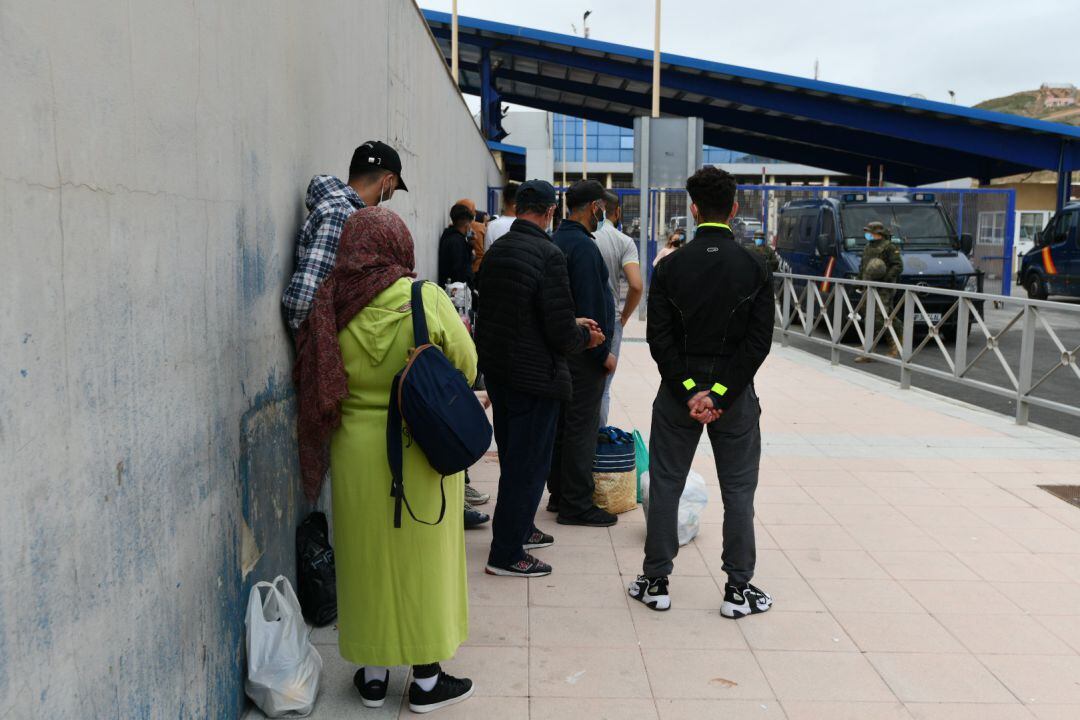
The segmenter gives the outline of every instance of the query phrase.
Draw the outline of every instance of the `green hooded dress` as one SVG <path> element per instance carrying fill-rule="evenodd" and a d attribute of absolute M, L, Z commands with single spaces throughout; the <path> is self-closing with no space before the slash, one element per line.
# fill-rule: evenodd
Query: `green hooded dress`
<path fill-rule="evenodd" d="M 386 445 L 387 409 L 392 379 L 405 365 L 414 340 L 410 304 L 411 278 L 402 278 L 381 293 L 338 334 L 350 393 L 342 403 L 342 422 L 331 441 L 331 477 L 337 582 L 339 642 L 341 656 L 356 665 L 417 665 L 449 660 L 468 635 L 467 574 L 463 529 L 464 473 L 445 477 L 447 512 L 441 523 L 432 527 L 416 522 L 404 512 L 401 529 L 393 526 L 394 509 Z M 422 290 L 430 338 L 472 384 L 476 377 L 477 357 L 473 342 L 446 293 L 430 282 Z M 404 449 L 404 482 L 406 495 L 417 518 L 434 522 L 440 511 L 440 474 L 433 470 L 416 444 Z"/>

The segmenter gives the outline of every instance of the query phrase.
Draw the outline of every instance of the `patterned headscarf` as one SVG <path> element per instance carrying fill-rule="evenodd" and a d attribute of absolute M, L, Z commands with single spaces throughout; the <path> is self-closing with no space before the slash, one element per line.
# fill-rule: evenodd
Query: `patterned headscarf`
<path fill-rule="evenodd" d="M 380 293 L 402 277 L 415 277 L 415 259 L 413 238 L 401 218 L 390 210 L 376 206 L 359 209 L 348 218 L 341 237 L 334 269 L 317 291 L 308 318 L 297 332 L 297 354 L 293 375 L 299 405 L 297 421 L 301 472 L 305 494 L 313 503 L 318 496 L 329 462 L 329 439 L 341 420 L 340 402 L 348 396 L 347 378 L 337 334 Z"/>

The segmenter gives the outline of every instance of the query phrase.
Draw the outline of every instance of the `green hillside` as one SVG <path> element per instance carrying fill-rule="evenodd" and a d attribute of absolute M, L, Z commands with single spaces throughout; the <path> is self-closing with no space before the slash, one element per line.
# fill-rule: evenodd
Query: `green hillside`
<path fill-rule="evenodd" d="M 1057 107 L 1049 108 L 1045 106 L 1042 95 L 1039 90 L 1031 90 L 985 101 L 976 105 L 976 108 L 1018 115 L 1026 117 L 1064 123 L 1072 125 L 1080 125 L 1080 103 L 1071 107 Z"/>

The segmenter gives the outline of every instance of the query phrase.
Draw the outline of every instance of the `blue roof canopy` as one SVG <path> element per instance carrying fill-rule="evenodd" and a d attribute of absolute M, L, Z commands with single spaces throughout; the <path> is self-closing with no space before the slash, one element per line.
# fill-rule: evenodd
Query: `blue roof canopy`
<path fill-rule="evenodd" d="M 661 58 L 661 112 L 666 116 L 696 116 L 704 118 L 706 144 L 862 176 L 869 166 L 884 166 L 885 179 L 913 186 L 969 176 L 982 180 L 1041 169 L 1067 173 L 1080 166 L 1080 128 L 1060 124 L 662 53 Z M 483 97 L 490 113 L 484 113 L 486 130 L 498 129 L 499 102 L 503 101 L 627 127 L 651 110 L 652 51 L 459 16 L 460 80 L 463 91 Z M 423 11 L 439 47 L 449 62 L 451 16 L 445 12 Z"/>

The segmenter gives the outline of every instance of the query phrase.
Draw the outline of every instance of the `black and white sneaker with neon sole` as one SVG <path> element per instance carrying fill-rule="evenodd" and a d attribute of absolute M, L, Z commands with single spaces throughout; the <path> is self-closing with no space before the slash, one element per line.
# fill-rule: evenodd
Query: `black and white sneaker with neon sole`
<path fill-rule="evenodd" d="M 555 541 L 554 537 L 535 528 L 523 546 L 523 550 L 529 550 L 545 548 L 553 545 Z"/>
<path fill-rule="evenodd" d="M 431 691 L 424 691 L 414 680 L 409 689 L 409 707 L 412 712 L 421 714 L 431 712 L 466 700 L 473 695 L 474 689 L 473 681 L 466 679 L 459 679 L 442 672 Z"/>
<path fill-rule="evenodd" d="M 725 587 L 725 597 L 720 612 L 724 617 L 736 619 L 752 614 L 767 612 L 771 607 L 773 602 L 769 594 L 749 583 L 738 585 L 727 583 Z"/>
<path fill-rule="evenodd" d="M 485 570 L 486 574 L 501 576 L 534 577 L 539 577 L 550 575 L 552 571 L 551 566 L 526 553 L 522 560 L 507 567 L 495 566 L 489 562 L 486 566 Z"/>
<path fill-rule="evenodd" d="M 649 578 L 640 574 L 637 579 L 629 585 L 628 592 L 631 597 L 641 602 L 651 609 L 658 611 L 667 611 L 671 606 L 667 577 Z"/>
<path fill-rule="evenodd" d="M 360 693 L 363 705 L 369 708 L 379 708 L 383 706 L 387 694 L 390 674 L 388 669 L 384 679 L 377 679 L 369 681 L 365 681 L 364 672 L 364 668 L 360 668 L 354 675 L 354 684 Z"/>

